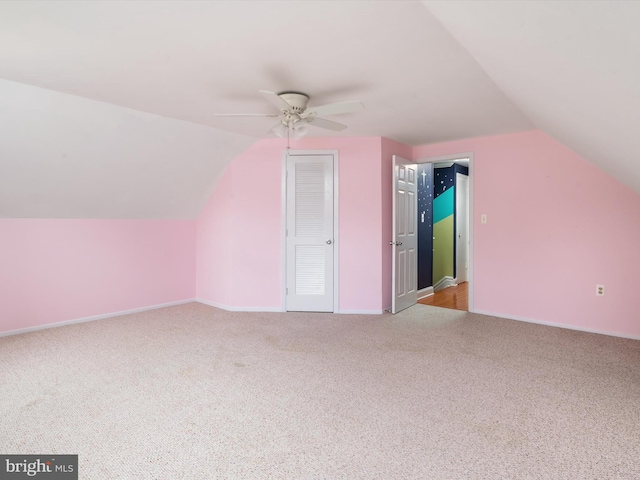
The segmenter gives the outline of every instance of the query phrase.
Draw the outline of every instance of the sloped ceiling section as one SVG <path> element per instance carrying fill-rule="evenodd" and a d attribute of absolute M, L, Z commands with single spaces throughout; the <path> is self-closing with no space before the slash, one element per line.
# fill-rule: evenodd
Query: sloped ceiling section
<path fill-rule="evenodd" d="M 211 192 L 217 177 L 229 161 L 253 143 L 254 139 L 194 124 L 0 79 L 0 217 L 47 218 L 114 218 L 183 219 L 196 218 Z"/>
<path fill-rule="evenodd" d="M 538 128 L 564 144 L 636 191 L 640 193 L 640 29 L 640 1 L 555 1 L 551 2 L 533 1 L 506 2 L 502 1 L 424 1 L 425 5 L 468 51 L 509 98 Z"/>
<path fill-rule="evenodd" d="M 532 125 L 433 15 L 419 1 L 221 1 L 199 2 L 173 1 L 86 1 L 0 1 L 0 83 L 0 217 L 101 218 L 195 218 L 212 190 L 217 174 L 253 140 L 242 136 L 268 137 L 273 118 L 217 118 L 212 113 L 272 113 L 274 109 L 261 98 L 257 90 L 301 90 L 311 95 L 311 105 L 352 99 L 364 102 L 367 110 L 337 118 L 350 126 L 340 135 L 388 137 L 411 145 L 531 129 Z M 336 134 L 312 127 L 310 137 Z"/>
<path fill-rule="evenodd" d="M 187 2 L 181 1 L 0 2 L 0 78 L 11 80 L 256 137 L 266 137 L 274 122 L 271 118 L 216 118 L 211 113 L 273 113 L 274 109 L 259 96 L 258 89 L 303 91 L 311 96 L 310 105 L 346 100 L 360 100 L 367 106 L 365 111 L 334 118 L 350 127 L 340 134 L 312 127 L 311 135 L 383 136 L 412 145 L 530 129 L 533 125 L 503 94 L 463 47 L 454 39 L 419 1 L 276 1 L 248 0 Z"/>

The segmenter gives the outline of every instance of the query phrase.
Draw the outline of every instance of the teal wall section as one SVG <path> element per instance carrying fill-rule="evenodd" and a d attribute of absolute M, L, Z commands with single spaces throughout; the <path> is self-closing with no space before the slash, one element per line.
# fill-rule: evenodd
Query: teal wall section
<path fill-rule="evenodd" d="M 455 208 L 455 197 L 454 188 L 448 188 L 445 192 L 436 197 L 433 202 L 434 214 L 433 222 L 436 223 L 445 218 L 449 216 L 454 214 Z"/>

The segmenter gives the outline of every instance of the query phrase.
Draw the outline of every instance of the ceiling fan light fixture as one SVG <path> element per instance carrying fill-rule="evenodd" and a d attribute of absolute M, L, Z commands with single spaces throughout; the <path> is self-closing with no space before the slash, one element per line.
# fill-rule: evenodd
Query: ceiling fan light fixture
<path fill-rule="evenodd" d="M 308 128 L 305 121 L 299 120 L 293 124 L 293 138 L 297 140 L 298 139 L 302 138 L 304 136 L 308 133 Z"/>
<path fill-rule="evenodd" d="M 272 133 L 281 138 L 286 138 L 288 133 L 289 128 L 288 125 L 283 122 L 280 122 L 280 123 L 271 129 Z"/>

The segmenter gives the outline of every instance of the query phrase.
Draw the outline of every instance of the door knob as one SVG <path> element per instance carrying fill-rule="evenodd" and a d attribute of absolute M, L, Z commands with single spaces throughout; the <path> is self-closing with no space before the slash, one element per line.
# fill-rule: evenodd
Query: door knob
<path fill-rule="evenodd" d="M 332 240 L 330 239 L 325 242 L 329 245 L 333 244 L 332 243 Z"/>

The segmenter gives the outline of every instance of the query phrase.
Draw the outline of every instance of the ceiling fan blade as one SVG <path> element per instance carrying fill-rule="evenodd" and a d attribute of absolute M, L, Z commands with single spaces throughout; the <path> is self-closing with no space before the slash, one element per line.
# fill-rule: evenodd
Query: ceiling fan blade
<path fill-rule="evenodd" d="M 345 102 L 340 102 L 323 105 L 314 107 L 310 107 L 305 110 L 304 116 L 314 115 L 318 116 L 335 115 L 349 113 L 364 109 L 364 105 L 358 101 L 343 101 Z"/>
<path fill-rule="evenodd" d="M 322 128 L 337 131 L 341 131 L 347 128 L 347 126 L 333 121 L 322 118 L 314 117 L 316 116 L 312 116 L 304 119 L 304 121 L 312 125 Z"/>
<path fill-rule="evenodd" d="M 241 114 L 212 114 L 212 116 L 222 116 L 226 117 L 233 116 L 250 116 L 271 117 L 277 117 L 280 115 L 278 114 L 245 114 L 239 113 Z"/>
<path fill-rule="evenodd" d="M 273 105 L 280 110 L 288 110 L 292 107 L 288 103 L 274 92 L 270 91 L 263 90 L 259 90 L 259 91 L 265 99 Z"/>

